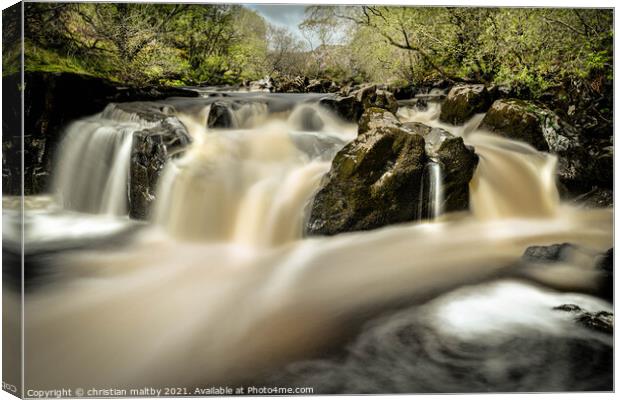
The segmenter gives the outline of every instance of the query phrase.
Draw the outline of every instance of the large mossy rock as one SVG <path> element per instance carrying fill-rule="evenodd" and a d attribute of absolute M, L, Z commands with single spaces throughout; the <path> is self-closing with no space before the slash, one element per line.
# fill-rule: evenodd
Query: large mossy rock
<path fill-rule="evenodd" d="M 332 168 L 323 181 L 320 189 L 314 199 L 306 230 L 308 235 L 334 235 L 342 232 L 368 230 L 392 224 L 414 220 L 417 216 L 421 179 L 427 159 L 423 137 L 393 126 L 375 128 L 360 135 L 337 154 L 332 164 Z"/>
<path fill-rule="evenodd" d="M 455 125 L 463 124 L 475 114 L 485 112 L 491 106 L 492 100 L 492 96 L 484 85 L 480 84 L 474 85 L 459 85 L 452 88 L 444 102 L 441 110 L 440 121 Z"/>
<path fill-rule="evenodd" d="M 494 102 L 481 123 L 480 128 L 505 137 L 526 142 L 539 150 L 553 153 L 558 156 L 558 176 L 561 183 L 571 190 L 588 190 L 593 186 L 611 187 L 613 179 L 613 150 L 609 151 L 605 148 L 587 147 L 576 129 L 552 111 L 541 104 L 536 102 L 513 99 L 502 99 Z"/>
<path fill-rule="evenodd" d="M 469 209 L 469 185 L 478 163 L 479 159 L 473 148 L 466 145 L 461 137 L 457 137 L 442 129 L 430 127 L 421 123 L 413 122 L 402 123 L 403 128 L 414 134 L 421 135 L 425 140 L 425 150 L 430 159 L 440 163 L 441 170 L 441 180 L 443 197 L 441 208 L 444 212 L 460 211 Z"/>
<path fill-rule="evenodd" d="M 541 104 L 528 101 L 513 99 L 501 99 L 494 102 L 482 121 L 480 128 L 508 138 L 523 141 L 542 151 L 558 152 L 567 150 L 578 144 L 578 135 L 575 129 L 559 118 L 558 115 Z"/>
<path fill-rule="evenodd" d="M 395 115 L 391 112 L 381 108 L 372 107 L 365 110 L 361 116 L 358 123 L 358 134 L 362 134 L 364 133 L 380 127 L 401 127 L 401 123 Z"/>
<path fill-rule="evenodd" d="M 156 197 L 156 189 L 159 178 L 167 161 L 190 143 L 190 137 L 184 125 L 175 117 L 166 117 L 157 123 L 153 127 L 134 133 L 130 167 L 129 200 L 129 214 L 131 218 L 140 219 L 147 219 L 150 215 L 152 207 Z"/>
<path fill-rule="evenodd" d="M 392 93 L 386 90 L 378 89 L 376 85 L 367 86 L 351 93 L 351 94 L 356 96 L 357 100 L 363 105 L 363 109 L 376 108 L 384 109 L 395 114 L 398 110 L 398 102 Z"/>

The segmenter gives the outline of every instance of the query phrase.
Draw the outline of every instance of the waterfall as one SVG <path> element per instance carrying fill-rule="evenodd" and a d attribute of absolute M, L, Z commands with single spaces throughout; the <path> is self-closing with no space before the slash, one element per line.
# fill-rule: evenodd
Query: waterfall
<path fill-rule="evenodd" d="M 556 157 L 550 154 L 539 152 L 528 144 L 478 132 L 467 137 L 467 142 L 475 147 L 476 151 L 480 158 L 478 167 L 470 184 L 470 204 L 473 214 L 480 219 L 492 219 L 520 217 L 525 218 L 546 218 L 555 216 L 559 210 L 560 202 L 555 175 L 557 161 Z"/>
<path fill-rule="evenodd" d="M 198 103 L 199 113 L 174 108 L 194 139 L 182 156 L 166 163 L 158 186 L 153 220 L 132 237 L 128 245 L 101 248 L 91 245 L 78 252 L 62 252 L 45 260 L 54 271 L 42 287 L 29 293 L 24 303 L 26 385 L 38 388 L 79 387 L 188 387 L 263 382 L 264 375 L 295 361 L 310 358 L 341 343 L 342 337 L 360 327 L 350 321 L 366 321 L 372 314 L 406 302 L 417 305 L 454 288 L 504 277 L 529 277 L 560 290 L 593 290 L 600 276 L 593 270 L 595 255 L 613 245 L 613 210 L 587 210 L 560 204 L 554 178 L 556 159 L 527 145 L 479 131 L 480 115 L 458 128 L 437 121 L 439 106 L 431 103 L 426 111 L 401 108 L 399 118 L 444 128 L 474 147 L 480 161 L 470 184 L 471 213 L 458 213 L 442 218 L 442 164 L 430 161 L 425 168 L 420 213 L 430 221 L 416 221 L 328 237 L 301 238 L 306 208 L 337 150 L 356 137 L 356 127 L 335 119 L 332 114 L 312 104 L 299 104 L 291 110 L 257 116 L 250 108 L 239 112 L 235 129 L 206 129 L 207 104 Z M 429 372 L 433 380 L 454 378 L 451 359 L 469 369 L 468 359 L 460 359 L 460 353 L 487 347 L 490 338 L 505 337 L 513 354 L 528 354 L 517 340 L 532 332 L 532 320 L 546 322 L 535 326 L 533 338 L 552 332 L 554 340 L 577 338 L 610 347 L 611 341 L 584 330 L 549 308 L 578 297 L 540 296 L 526 283 L 508 286 L 510 295 L 498 298 L 483 292 L 472 301 L 470 293 L 439 301 L 440 314 L 411 312 L 429 326 L 440 327 L 433 339 L 456 348 L 446 363 L 441 352 Z M 70 124 L 60 150 L 55 177 L 56 194 L 66 208 L 85 212 L 123 214 L 126 204 L 127 171 L 133 134 L 147 125 L 136 116 L 110 107 L 104 113 Z M 565 261 L 559 270 L 539 268 L 529 273 L 520 260 L 526 246 L 570 242 L 586 249 L 588 253 Z M 485 370 L 510 377 L 511 357 L 503 357 L 501 374 L 483 356 L 475 356 Z M 3 294 L 7 305 L 21 308 L 22 297 L 7 290 Z M 7 357 L 20 358 L 19 349 L 9 347 Z M 2 323 L 17 330 L 17 320 L 6 318 Z M 30 213 L 30 225 L 37 225 L 38 214 Z M 109 233 L 100 243 L 120 238 Z M 522 307 L 518 298 L 526 298 L 530 304 Z M 372 371 L 381 364 L 363 366 Z M 534 391 L 532 385 L 520 389 Z"/>
<path fill-rule="evenodd" d="M 329 171 L 331 159 L 342 146 L 355 135 L 355 126 L 337 120 L 327 112 L 315 106 L 302 105 L 285 115 L 265 116 L 258 125 L 243 129 L 206 129 L 198 123 L 183 120 L 193 137 L 198 138 L 180 159 L 170 162 L 165 169 L 158 190 L 158 199 L 154 222 L 176 237 L 190 240 L 227 241 L 252 245 L 275 246 L 300 238 L 303 232 L 304 210 L 318 186 L 323 175 Z M 311 134 L 303 130 L 306 118 L 321 122 Z"/>
<path fill-rule="evenodd" d="M 59 148 L 53 183 L 54 191 L 61 205 L 67 209 L 90 213 L 107 213 L 115 215 L 127 214 L 127 184 L 133 132 L 145 128 L 138 122 L 122 122 L 104 119 L 98 116 L 77 121 L 68 126 Z"/>
<path fill-rule="evenodd" d="M 421 111 L 413 107 L 404 107 L 399 110 L 399 115 L 402 121 L 420 122 L 432 127 L 440 128 L 463 138 L 465 143 L 474 147 L 476 153 L 479 157 L 479 163 L 470 184 L 470 207 L 475 217 L 481 219 L 552 217 L 557 214 L 560 204 L 555 175 L 557 160 L 554 155 L 541 152 L 522 142 L 487 133 L 478 129 L 485 114 L 476 114 L 463 125 L 457 126 L 439 122 L 440 104 L 431 103 L 426 110 Z"/>
<path fill-rule="evenodd" d="M 435 161 L 429 161 L 424 169 L 420 194 L 419 215 L 420 219 L 424 220 L 428 219 L 433 220 L 442 214 L 443 194 L 441 164 Z"/>

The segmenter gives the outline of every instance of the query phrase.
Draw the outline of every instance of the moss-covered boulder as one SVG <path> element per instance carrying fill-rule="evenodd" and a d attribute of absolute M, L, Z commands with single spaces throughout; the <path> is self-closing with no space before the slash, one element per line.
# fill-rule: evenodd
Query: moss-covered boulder
<path fill-rule="evenodd" d="M 333 235 L 343 232 L 375 229 L 386 225 L 409 221 L 416 219 L 419 201 L 420 185 L 427 158 L 424 148 L 425 144 L 423 137 L 394 126 L 376 127 L 363 133 L 345 147 L 336 155 L 330 171 L 323 181 L 320 189 L 314 198 L 306 231 L 308 235 Z"/>
<path fill-rule="evenodd" d="M 414 134 L 423 136 L 425 140 L 425 150 L 429 158 L 439 163 L 441 170 L 442 200 L 441 209 L 445 212 L 467 210 L 469 206 L 469 185 L 478 163 L 478 157 L 471 146 L 466 146 L 462 138 L 455 136 L 443 129 L 430 127 L 421 123 L 413 122 L 406 122 L 401 126 Z"/>
<path fill-rule="evenodd" d="M 365 110 L 361 116 L 358 123 L 358 135 L 380 127 L 400 127 L 402 125 L 396 116 L 391 112 L 381 108 L 372 107 Z"/>
<path fill-rule="evenodd" d="M 398 102 L 392 93 L 386 90 L 378 89 L 376 85 L 370 85 L 362 88 L 352 93 L 362 105 L 364 109 L 373 108 L 381 108 L 389 111 L 395 114 L 398 110 Z"/>
<path fill-rule="evenodd" d="M 536 102 L 513 99 L 502 99 L 494 102 L 492 106 L 482 121 L 480 128 L 505 137 L 526 142 L 539 150 L 553 153 L 558 156 L 558 179 L 570 190 L 588 189 L 595 185 L 611 188 L 613 179 L 613 151 L 609 151 L 604 148 L 585 146 L 579 133 L 576 129 L 557 114 L 541 104 Z"/>
<path fill-rule="evenodd" d="M 539 103 L 514 99 L 501 99 L 494 102 L 481 123 L 481 128 L 505 137 L 523 141 L 542 151 L 550 151 L 556 153 L 568 150 L 579 144 L 578 132 L 555 113 Z"/>
<path fill-rule="evenodd" d="M 492 100 L 492 96 L 484 85 L 480 84 L 474 85 L 459 85 L 452 88 L 444 102 L 441 110 L 440 121 L 455 125 L 463 124 L 475 114 L 485 112 L 491 106 Z"/>

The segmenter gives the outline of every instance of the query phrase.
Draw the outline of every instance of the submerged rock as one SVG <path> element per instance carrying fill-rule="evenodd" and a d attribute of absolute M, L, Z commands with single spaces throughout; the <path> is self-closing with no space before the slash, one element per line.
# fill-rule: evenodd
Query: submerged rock
<path fill-rule="evenodd" d="M 216 101 L 210 107 L 207 122 L 207 128 L 229 128 L 233 127 L 234 123 L 234 119 L 232 111 L 230 105 L 222 102 Z"/>
<path fill-rule="evenodd" d="M 341 96 L 334 98 L 324 98 L 319 101 L 320 105 L 330 110 L 346 121 L 356 123 L 362 115 L 363 107 L 361 103 L 356 96 L 351 95 L 349 96 Z"/>
<path fill-rule="evenodd" d="M 129 217 L 137 219 L 148 219 L 155 197 L 157 183 L 162 172 L 165 164 L 170 157 L 190 143 L 190 136 L 181 122 L 175 117 L 167 117 L 151 128 L 145 129 L 134 134 L 130 166 L 129 201 Z"/>
<path fill-rule="evenodd" d="M 309 235 L 332 235 L 344 232 L 374 229 L 386 225 L 414 220 L 416 216 L 421 178 L 427 159 L 424 149 L 424 140 L 421 136 L 412 134 L 395 126 L 381 126 L 361 134 L 338 153 L 334 159 L 331 170 L 324 179 L 321 187 L 314 199 L 306 231 Z"/>
<path fill-rule="evenodd" d="M 591 250 L 569 243 L 563 243 L 544 246 L 529 246 L 521 257 L 521 261 L 530 264 L 535 264 L 536 267 L 543 267 L 547 264 L 552 265 L 558 263 L 566 263 L 571 264 L 576 263 L 581 266 L 597 271 L 596 284 L 593 290 L 593 294 L 609 301 L 613 302 L 613 248 L 608 249 L 605 253 L 593 254 Z"/>
<path fill-rule="evenodd" d="M 521 258 L 524 262 L 545 263 L 551 263 L 563 261 L 567 261 L 577 248 L 574 244 L 568 243 L 564 243 L 560 244 L 555 244 L 547 246 L 531 246 L 527 248 Z"/>
<path fill-rule="evenodd" d="M 295 112 L 294 118 L 292 118 L 296 128 L 303 131 L 319 131 L 323 128 L 325 124 L 316 108 L 309 106 L 303 106 L 298 109 Z"/>
<path fill-rule="evenodd" d="M 452 88 L 442 106 L 440 120 L 455 125 L 459 125 L 464 123 L 475 114 L 485 112 L 491 106 L 492 98 L 486 87 L 482 84 L 474 85 L 459 85 Z"/>
<path fill-rule="evenodd" d="M 594 187 L 593 189 L 586 193 L 580 195 L 571 199 L 573 203 L 586 208 L 609 208 L 613 207 L 614 200 L 613 195 L 613 190 L 604 188 Z"/>
<path fill-rule="evenodd" d="M 592 330 L 608 334 L 613 334 L 613 324 L 614 318 L 612 313 L 606 311 L 590 312 L 584 310 L 576 304 L 564 304 L 553 308 L 555 310 L 573 313 L 575 322 L 584 327 Z"/>

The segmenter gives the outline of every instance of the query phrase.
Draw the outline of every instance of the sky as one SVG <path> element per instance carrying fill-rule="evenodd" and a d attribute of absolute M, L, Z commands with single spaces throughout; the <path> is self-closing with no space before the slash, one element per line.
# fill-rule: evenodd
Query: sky
<path fill-rule="evenodd" d="M 245 4 L 245 6 L 257 12 L 266 19 L 269 23 L 287 28 L 302 40 L 303 37 L 298 27 L 298 26 L 304 19 L 306 5 L 289 5 L 249 4 Z"/>

